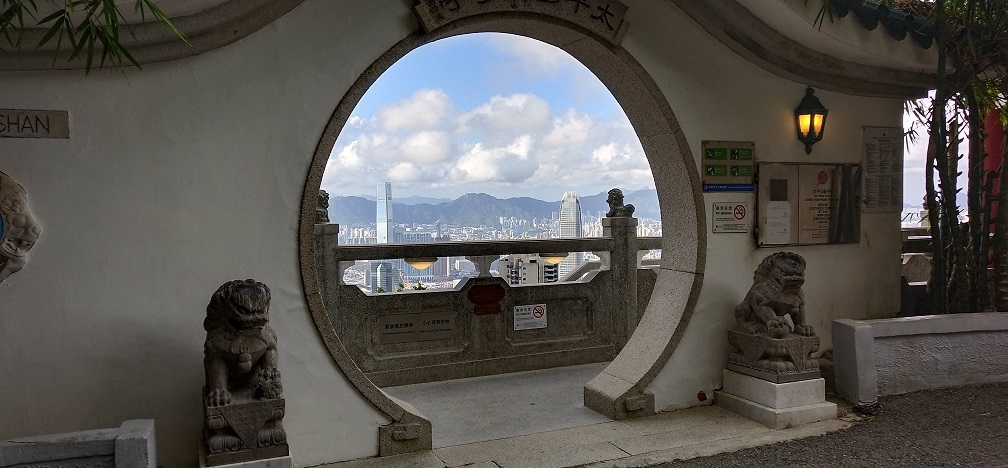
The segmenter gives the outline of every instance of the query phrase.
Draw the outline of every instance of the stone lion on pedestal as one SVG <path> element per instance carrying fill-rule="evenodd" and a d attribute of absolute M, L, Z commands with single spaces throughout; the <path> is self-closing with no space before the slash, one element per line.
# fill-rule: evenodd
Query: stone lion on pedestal
<path fill-rule="evenodd" d="M 728 341 L 732 348 L 729 354 L 729 369 L 779 383 L 783 380 L 788 381 L 805 378 L 818 378 L 818 360 L 811 356 L 819 348 L 819 338 L 812 327 L 806 323 L 805 302 L 802 287 L 805 281 L 805 261 L 800 255 L 789 252 L 777 252 L 766 257 L 754 273 L 754 282 L 744 299 L 735 309 L 736 328 L 728 331 Z"/>
<path fill-rule="evenodd" d="M 735 316 L 740 330 L 753 334 L 763 334 L 777 338 L 782 338 L 792 331 L 796 334 L 804 336 L 815 336 L 814 328 L 805 323 L 805 302 L 802 287 L 804 283 L 805 260 L 797 254 L 789 252 L 777 252 L 765 258 L 754 273 L 754 283 L 742 303 L 735 308 Z M 786 316 L 790 317 L 791 325 L 787 321 Z"/>
<path fill-rule="evenodd" d="M 224 284 L 214 293 L 208 306 L 204 327 L 207 332 L 204 348 L 204 361 L 206 380 L 204 391 L 205 440 L 209 458 L 228 452 L 245 451 L 259 452 L 258 457 L 287 455 L 286 435 L 281 422 L 285 410 L 280 375 L 277 369 L 278 356 L 276 334 L 269 324 L 270 290 L 265 284 L 248 279 L 230 281 Z M 269 453 L 263 455 L 264 447 Z"/>

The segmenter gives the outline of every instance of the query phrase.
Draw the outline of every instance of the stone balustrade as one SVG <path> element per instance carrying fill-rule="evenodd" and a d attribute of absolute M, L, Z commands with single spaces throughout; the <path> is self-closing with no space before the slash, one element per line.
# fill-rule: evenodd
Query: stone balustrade
<path fill-rule="evenodd" d="M 335 329 L 350 356 L 371 380 L 380 387 L 529 370 L 612 360 L 631 336 L 649 300 L 656 277 L 656 262 L 642 262 L 640 252 L 661 248 L 661 238 L 637 238 L 635 218 L 604 218 L 603 237 L 593 238 L 338 246 L 338 224 L 316 224 L 316 254 L 323 299 Z M 425 257 L 465 257 L 476 263 L 480 277 L 462 279 L 454 288 L 420 291 L 408 290 L 391 294 L 367 294 L 356 286 L 342 283 L 344 271 L 357 261 Z M 511 286 L 505 279 L 490 276 L 488 265 L 502 255 L 553 252 L 593 252 L 602 260 L 576 269 L 568 277 L 572 280 L 548 284 Z"/>
<path fill-rule="evenodd" d="M 0 467 L 19 468 L 109 467 L 154 468 L 158 466 L 156 457 L 154 419 L 124 421 L 118 428 L 100 429 L 18 438 L 0 442 Z"/>

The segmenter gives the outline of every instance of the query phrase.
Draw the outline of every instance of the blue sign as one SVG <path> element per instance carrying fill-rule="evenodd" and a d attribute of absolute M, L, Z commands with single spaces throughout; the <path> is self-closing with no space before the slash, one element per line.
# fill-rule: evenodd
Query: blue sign
<path fill-rule="evenodd" d="M 703 192 L 755 192 L 755 184 L 731 183 L 707 183 L 702 186 Z"/>

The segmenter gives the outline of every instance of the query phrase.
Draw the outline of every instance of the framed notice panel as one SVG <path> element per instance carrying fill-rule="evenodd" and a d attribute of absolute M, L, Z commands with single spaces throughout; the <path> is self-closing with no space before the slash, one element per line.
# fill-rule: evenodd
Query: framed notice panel
<path fill-rule="evenodd" d="M 863 127 L 864 188 L 863 211 L 868 212 L 901 212 L 903 208 L 903 133 L 901 128 L 895 127 Z"/>
<path fill-rule="evenodd" d="M 761 247 L 788 245 L 806 245 L 856 243 L 860 241 L 860 204 L 862 177 L 861 165 L 845 164 L 757 163 L 757 227 L 755 231 L 756 243 Z"/>

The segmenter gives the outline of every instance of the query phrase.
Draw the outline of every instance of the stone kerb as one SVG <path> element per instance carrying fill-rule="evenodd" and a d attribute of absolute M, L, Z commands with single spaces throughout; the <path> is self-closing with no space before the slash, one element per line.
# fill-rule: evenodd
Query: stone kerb
<path fill-rule="evenodd" d="M 920 390 L 986 383 L 1008 382 L 1008 362 L 1004 358 L 1008 353 L 1008 313 L 988 313 L 940 315 L 862 321 L 846 319 L 834 320 L 832 328 L 836 385 L 838 394 L 856 405 L 865 406 L 875 404 L 879 396 L 899 394 Z"/>
<path fill-rule="evenodd" d="M 29 466 L 35 468 L 52 468 L 72 466 L 110 466 L 140 468 L 153 468 L 157 466 L 155 442 L 154 419 L 124 421 L 120 427 L 19 438 L 0 442 L 0 467 L 16 467 Z"/>

